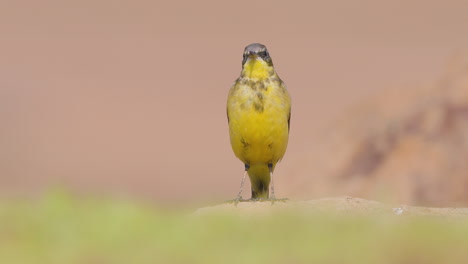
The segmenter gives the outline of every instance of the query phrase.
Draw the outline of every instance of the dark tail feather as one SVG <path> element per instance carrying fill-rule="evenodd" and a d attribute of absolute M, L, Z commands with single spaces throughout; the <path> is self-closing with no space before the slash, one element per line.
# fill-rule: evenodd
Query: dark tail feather
<path fill-rule="evenodd" d="M 261 182 L 263 181 L 260 181 L 256 182 L 255 188 L 253 185 L 252 190 L 252 199 L 256 199 L 260 198 L 267 199 L 269 198 L 269 183 Z"/>
<path fill-rule="evenodd" d="M 251 166 L 248 170 L 249 177 L 251 182 L 252 190 L 252 199 L 268 199 L 269 197 L 270 174 L 270 172 L 267 164 L 260 164 Z"/>

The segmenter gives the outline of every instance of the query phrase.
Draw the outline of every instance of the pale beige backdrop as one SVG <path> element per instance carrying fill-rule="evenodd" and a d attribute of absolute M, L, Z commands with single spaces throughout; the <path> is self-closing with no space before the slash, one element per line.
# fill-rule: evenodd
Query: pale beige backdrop
<path fill-rule="evenodd" d="M 235 197 L 244 168 L 231 152 L 228 136 L 225 103 L 228 90 L 240 72 L 243 48 L 253 42 L 260 42 L 268 46 L 279 76 L 287 83 L 293 101 L 290 143 L 286 156 L 277 171 L 279 196 L 294 196 L 294 190 L 283 188 L 294 174 L 309 149 L 311 138 L 356 103 L 369 96 L 389 88 L 430 82 L 441 76 L 445 64 L 453 53 L 468 45 L 468 6 L 465 1 L 148 1 L 3 1 L 0 6 L 0 191 L 2 195 L 38 194 L 54 185 L 64 185 L 80 193 L 122 195 L 167 202 L 219 201 Z"/>

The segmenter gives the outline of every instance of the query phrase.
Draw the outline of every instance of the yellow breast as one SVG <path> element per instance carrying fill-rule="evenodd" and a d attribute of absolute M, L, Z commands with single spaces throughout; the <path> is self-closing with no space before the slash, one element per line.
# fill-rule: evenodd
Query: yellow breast
<path fill-rule="evenodd" d="M 272 68 L 265 65 L 263 61 L 256 61 L 245 64 L 243 71 L 243 77 L 239 78 L 231 89 L 228 98 L 227 110 L 228 112 L 230 136 L 232 149 L 237 157 L 246 164 L 269 163 L 276 164 L 284 155 L 288 142 L 289 126 L 290 104 L 290 98 L 283 83 L 276 74 Z"/>

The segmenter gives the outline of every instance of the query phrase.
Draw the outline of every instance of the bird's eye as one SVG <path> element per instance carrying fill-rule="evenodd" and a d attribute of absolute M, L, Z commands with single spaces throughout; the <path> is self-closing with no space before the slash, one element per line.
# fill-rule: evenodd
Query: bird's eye
<path fill-rule="evenodd" d="M 262 51 L 258 53 L 258 56 L 264 59 L 266 59 L 270 56 L 269 55 L 267 51 Z"/>
<path fill-rule="evenodd" d="M 243 58 L 242 65 L 244 65 L 247 60 L 247 56 L 248 57 L 246 53 L 244 53 Z"/>

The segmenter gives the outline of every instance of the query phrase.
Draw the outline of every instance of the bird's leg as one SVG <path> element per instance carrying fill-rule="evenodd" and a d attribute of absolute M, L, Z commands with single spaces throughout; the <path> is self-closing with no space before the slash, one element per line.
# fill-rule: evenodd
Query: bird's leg
<path fill-rule="evenodd" d="M 274 184 L 274 179 L 273 166 L 270 162 L 268 165 L 268 166 L 270 174 L 271 184 L 271 194 L 268 200 L 270 200 L 272 203 L 272 205 L 277 201 L 285 202 L 289 199 L 285 198 L 277 199 L 275 195 Z"/>
<path fill-rule="evenodd" d="M 273 166 L 270 162 L 268 165 L 270 175 L 271 183 L 271 192 L 270 199 L 274 200 L 276 197 L 275 198 L 274 185 L 273 170 Z"/>
<path fill-rule="evenodd" d="M 245 181 L 246 176 L 250 167 L 248 164 L 245 164 L 245 172 L 242 179 L 239 191 L 237 197 L 233 200 L 226 201 L 226 202 L 230 203 L 234 203 L 236 207 L 238 203 L 245 200 L 242 199 L 243 186 Z"/>
<path fill-rule="evenodd" d="M 242 198 L 243 187 L 247 173 L 247 170 L 246 170 L 242 179 L 240 187 L 236 200 L 241 200 Z"/>

